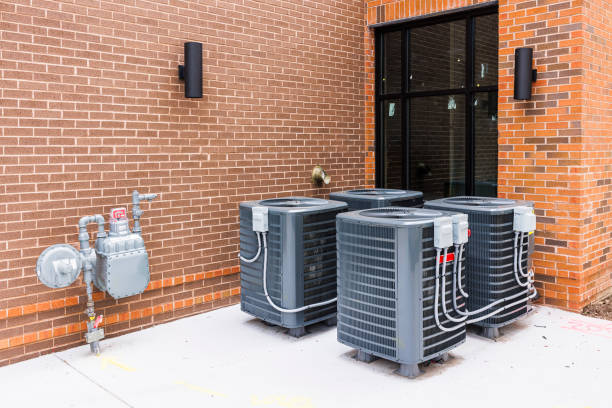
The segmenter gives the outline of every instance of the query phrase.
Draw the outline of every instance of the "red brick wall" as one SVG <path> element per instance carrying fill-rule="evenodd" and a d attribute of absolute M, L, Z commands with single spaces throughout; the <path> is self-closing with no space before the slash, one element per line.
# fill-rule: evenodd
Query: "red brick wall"
<path fill-rule="evenodd" d="M 578 311 L 611 284 L 611 263 L 607 254 L 612 246 L 610 223 L 612 216 L 607 200 L 611 197 L 610 175 L 611 167 L 610 130 L 610 48 L 609 7 L 604 7 L 604 1 L 595 2 L 551 0 L 543 2 L 502 0 L 500 4 L 500 50 L 499 101 L 500 161 L 499 174 L 501 195 L 511 198 L 522 198 L 534 201 L 538 218 L 536 238 L 535 268 L 537 283 L 545 303 Z M 514 48 L 523 46 L 534 47 L 534 64 L 539 74 L 532 101 L 520 102 L 512 100 L 513 86 Z"/>
<path fill-rule="evenodd" d="M 611 8 L 608 0 L 499 0 L 499 140 L 498 190 L 500 196 L 534 201 L 538 218 L 534 262 L 538 287 L 545 303 L 578 311 L 600 293 L 612 286 L 612 210 L 612 98 L 609 91 L 612 86 L 612 32 L 610 28 Z M 487 2 L 451 0 L 412 0 L 390 1 L 367 1 L 367 24 L 373 24 L 429 14 Z M 365 29 L 366 55 L 366 183 L 374 186 L 374 30 Z M 513 94 L 514 49 L 523 46 L 534 47 L 535 66 L 539 72 L 539 80 L 534 84 L 532 101 L 514 101 Z"/>
<path fill-rule="evenodd" d="M 238 202 L 289 194 L 323 196 L 331 191 L 364 185 L 364 3 L 359 0 L 172 1 L 162 2 L 114 0 L 95 2 L 5 0 L 0 6 L 0 365 L 83 343 L 85 291 L 80 281 L 63 290 L 50 290 L 37 281 L 34 262 L 45 247 L 59 243 L 77 244 L 77 222 L 80 216 L 108 212 L 112 206 L 129 205 L 131 190 L 160 193 L 160 199 L 144 205 L 143 232 L 150 258 L 152 283 L 144 294 L 117 302 L 96 292 L 96 310 L 106 317 L 106 333 L 114 335 L 238 302 Z M 203 99 L 186 100 L 177 73 L 185 41 L 203 41 Z M 310 171 L 315 164 L 322 164 L 333 178 L 329 188 L 319 190 L 310 185 Z"/>
<path fill-rule="evenodd" d="M 606 288 L 611 286 L 612 274 L 612 202 L 612 29 L 612 5 L 609 0 L 585 0 L 584 5 L 584 44 L 582 69 L 584 70 L 584 105 L 582 118 L 584 142 L 583 148 L 586 170 L 585 190 L 586 194 L 585 207 L 585 276 L 580 282 L 581 290 L 584 294 L 582 301 L 587 302 Z"/>

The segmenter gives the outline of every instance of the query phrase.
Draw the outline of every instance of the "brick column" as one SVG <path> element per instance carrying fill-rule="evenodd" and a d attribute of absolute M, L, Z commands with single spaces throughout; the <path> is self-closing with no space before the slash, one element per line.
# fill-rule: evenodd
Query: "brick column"
<path fill-rule="evenodd" d="M 611 195 L 610 174 L 611 166 L 610 142 L 609 95 L 605 96 L 604 88 L 610 84 L 609 55 L 605 60 L 610 44 L 610 32 L 604 21 L 610 21 L 603 1 L 531 0 L 500 0 L 499 5 L 500 62 L 499 81 L 499 194 L 503 197 L 534 201 L 538 220 L 534 261 L 537 283 L 545 303 L 576 310 L 580 309 L 600 292 L 610 286 L 610 269 L 612 265 L 607 254 L 610 250 L 610 208 L 606 201 Z M 538 81 L 534 84 L 532 101 L 514 101 L 513 95 L 514 50 L 518 47 L 534 47 L 534 65 L 538 71 Z M 602 115 L 607 105 L 608 115 Z"/>

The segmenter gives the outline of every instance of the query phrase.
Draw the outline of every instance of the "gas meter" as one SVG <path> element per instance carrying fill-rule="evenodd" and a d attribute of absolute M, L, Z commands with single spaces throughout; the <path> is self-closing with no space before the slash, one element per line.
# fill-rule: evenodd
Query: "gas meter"
<path fill-rule="evenodd" d="M 37 261 L 37 274 L 41 282 L 50 288 L 63 288 L 72 284 L 83 269 L 87 295 L 87 331 L 85 338 L 90 345 L 93 352 L 99 353 L 98 341 L 104 338 L 104 330 L 100 327 L 102 316 L 95 316 L 92 284 L 102 291 L 117 299 L 142 293 L 148 285 L 150 278 L 148 256 L 141 234 L 140 218 L 143 212 L 139 206 L 142 200 L 151 201 L 156 198 L 157 194 L 140 194 L 135 190 L 132 195 L 132 212 L 134 223 L 132 231 L 130 231 L 126 207 L 112 209 L 110 215 L 110 230 L 108 235 L 104 228 L 104 218 L 100 215 L 82 217 L 79 221 L 79 233 L 80 251 L 67 244 L 54 245 L 44 250 Z M 89 247 L 88 223 L 98 223 L 95 250 Z"/>
<path fill-rule="evenodd" d="M 130 231 L 125 208 L 114 208 L 110 214 L 110 231 L 107 237 L 98 239 L 95 246 L 96 254 L 96 271 L 94 283 L 97 288 L 110 294 L 113 298 L 118 299 L 142 293 L 148 285 L 150 276 L 149 271 L 148 255 L 141 235 Z"/>

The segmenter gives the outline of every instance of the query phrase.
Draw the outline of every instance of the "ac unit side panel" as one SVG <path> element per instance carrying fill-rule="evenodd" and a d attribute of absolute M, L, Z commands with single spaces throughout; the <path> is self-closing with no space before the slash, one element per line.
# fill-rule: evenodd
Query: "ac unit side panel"
<path fill-rule="evenodd" d="M 445 332 L 439 329 L 435 320 L 435 281 L 436 251 L 433 244 L 433 227 L 422 228 L 422 244 L 421 248 L 422 272 L 422 319 L 423 325 L 422 329 L 423 349 L 422 360 L 426 361 L 436 357 L 452 349 L 465 341 L 466 331 L 464 326 L 450 332 Z M 446 285 L 444 289 L 446 296 L 446 305 L 452 317 L 460 318 L 458 313 L 453 312 L 452 297 L 452 262 L 448 262 L 446 270 Z M 441 305 L 441 299 L 439 299 L 438 315 L 440 324 L 446 327 L 452 327 L 458 324 L 451 321 L 444 316 Z M 457 303 L 460 308 L 464 308 L 464 301 L 462 300 Z M 453 253 L 455 249 L 451 248 L 448 253 Z"/>
<path fill-rule="evenodd" d="M 271 307 L 264 296 L 262 281 L 263 275 L 263 254 L 255 263 L 240 262 L 241 270 L 240 276 L 241 282 L 241 310 L 267 322 L 274 324 L 281 324 L 281 314 Z M 269 221 L 270 225 L 268 235 L 268 291 L 273 300 L 280 303 L 281 285 L 279 271 L 281 267 L 278 263 L 280 236 L 280 220 L 278 216 L 271 215 Z M 250 207 L 240 206 L 240 254 L 246 258 L 252 258 L 257 252 L 258 246 L 257 235 L 252 230 L 252 213 Z"/>
<path fill-rule="evenodd" d="M 338 276 L 338 322 L 337 331 L 338 341 L 349 346 L 392 361 L 397 361 L 396 268 L 396 244 L 394 227 L 372 226 L 337 218 Z"/>
<path fill-rule="evenodd" d="M 475 310 L 494 302 L 519 293 L 526 290 L 517 284 L 514 275 L 514 237 L 513 222 L 514 206 L 506 206 L 495 209 L 474 207 L 457 210 L 467 214 L 471 236 L 466 248 L 467 265 L 465 274 L 469 296 L 467 301 L 469 310 Z M 509 324 L 527 313 L 529 309 L 527 300 L 492 317 L 474 324 L 483 327 L 500 327 Z M 531 267 L 531 257 L 526 255 L 532 253 L 533 243 L 532 233 L 523 245 L 524 256 L 522 261 L 523 271 Z M 441 201 L 428 202 L 425 207 L 443 210 L 452 209 Z M 500 308 L 515 302 L 515 298 L 501 303 Z M 521 202 L 516 205 L 532 205 L 531 203 Z"/>
<path fill-rule="evenodd" d="M 468 220 L 472 232 L 472 236 L 467 246 L 468 262 L 466 271 L 468 286 L 468 308 L 473 311 L 491 303 L 519 293 L 526 290 L 517 284 L 514 275 L 514 249 L 513 208 L 499 214 L 490 214 L 479 212 L 468 213 Z M 500 327 L 510 323 L 528 312 L 528 303 L 527 300 L 501 313 L 475 324 L 482 327 Z M 528 256 L 524 256 L 522 265 L 524 270 L 529 266 Z M 515 302 L 516 298 L 501 303 L 500 308 Z M 523 247 L 526 254 L 529 250 L 529 243 L 525 242 Z"/>
<path fill-rule="evenodd" d="M 336 245 L 336 215 L 345 209 L 307 215 L 302 218 L 302 234 L 301 238 L 302 254 L 301 268 L 302 272 L 302 284 L 303 304 L 308 305 L 317 303 L 337 297 L 337 271 L 336 266 L 337 262 Z M 304 320 L 310 324 L 336 316 L 336 304 L 331 304 L 311 309 L 304 312 Z"/>

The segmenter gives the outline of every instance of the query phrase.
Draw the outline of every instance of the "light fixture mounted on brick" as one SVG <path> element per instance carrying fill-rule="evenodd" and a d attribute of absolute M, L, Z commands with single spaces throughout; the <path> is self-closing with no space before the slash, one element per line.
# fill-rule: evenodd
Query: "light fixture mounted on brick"
<path fill-rule="evenodd" d="M 178 75 L 180 79 L 185 81 L 185 98 L 202 98 L 203 93 L 202 88 L 202 43 L 196 42 L 186 42 L 184 45 L 184 57 L 185 65 L 178 65 Z"/>
<path fill-rule="evenodd" d="M 515 51 L 515 64 L 514 87 L 514 99 L 519 100 L 530 100 L 532 93 L 532 83 L 537 80 L 537 70 L 532 68 L 533 60 L 533 48 L 517 48 Z"/>

